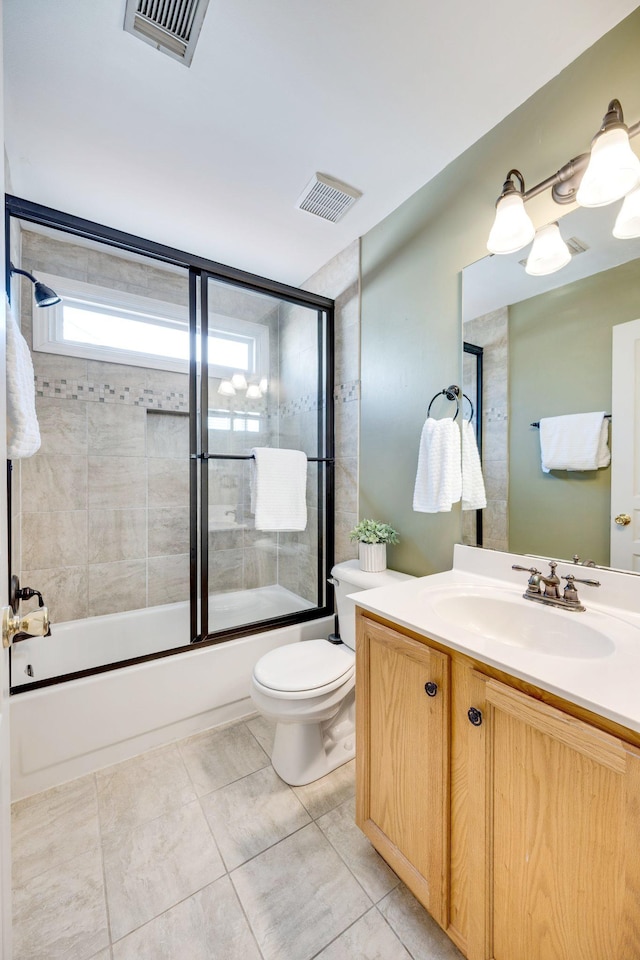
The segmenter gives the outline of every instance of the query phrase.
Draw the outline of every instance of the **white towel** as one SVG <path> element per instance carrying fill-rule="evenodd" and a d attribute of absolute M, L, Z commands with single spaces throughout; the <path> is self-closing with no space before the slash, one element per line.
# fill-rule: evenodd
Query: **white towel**
<path fill-rule="evenodd" d="M 275 531 L 301 531 L 306 529 L 307 521 L 306 494 L 307 458 L 302 451 L 278 448 L 269 448 L 262 447 L 251 450 L 254 459 L 251 463 L 251 510 L 255 515 L 255 526 L 256 530 Z"/>
<path fill-rule="evenodd" d="M 7 372 L 6 379 L 7 401 L 7 459 L 21 459 L 35 455 L 41 444 L 40 432 L 36 414 L 35 401 L 34 368 L 28 346 L 17 324 L 7 300 L 6 309 L 6 356 Z"/>
<path fill-rule="evenodd" d="M 587 471 L 608 466 L 611 460 L 607 441 L 608 437 L 608 423 L 603 412 L 588 413 L 540 419 L 541 466 L 543 472 L 548 473 L 552 470 Z"/>
<path fill-rule="evenodd" d="M 485 508 L 487 504 L 486 495 L 475 431 L 472 425 L 468 420 L 464 420 L 461 427 L 462 443 L 462 510 L 473 510 Z"/>
<path fill-rule="evenodd" d="M 435 513 L 451 511 L 452 504 L 460 500 L 462 489 L 460 431 L 457 423 L 450 419 L 436 420 L 428 417 L 423 427 L 420 441 L 418 462 L 413 501 L 413 509 L 417 512 Z"/>

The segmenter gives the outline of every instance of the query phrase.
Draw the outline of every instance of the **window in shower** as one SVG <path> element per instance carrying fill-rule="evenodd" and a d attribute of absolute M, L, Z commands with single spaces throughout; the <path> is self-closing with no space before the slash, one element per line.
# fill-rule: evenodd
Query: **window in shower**
<path fill-rule="evenodd" d="M 12 298 L 33 357 L 42 447 L 34 457 L 11 464 L 11 568 L 23 584 L 41 590 L 52 614 L 52 637 L 23 640 L 12 649 L 11 684 L 14 692 L 189 649 L 192 643 L 213 643 L 333 612 L 325 585 L 333 561 L 332 301 L 92 224 L 86 232 L 82 221 L 10 197 L 12 261 L 51 285 L 64 300 L 57 308 L 34 310 L 30 281 L 13 280 Z M 251 507 L 251 449 L 262 446 L 296 448 L 307 454 L 307 528 L 298 532 L 257 530 Z"/>

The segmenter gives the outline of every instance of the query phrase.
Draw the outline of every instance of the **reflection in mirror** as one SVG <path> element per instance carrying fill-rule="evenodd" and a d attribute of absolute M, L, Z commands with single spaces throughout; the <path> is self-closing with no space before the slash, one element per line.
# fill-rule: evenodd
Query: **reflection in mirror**
<path fill-rule="evenodd" d="M 488 502 L 482 516 L 483 545 L 489 548 L 564 558 L 579 557 L 605 566 L 611 563 L 610 547 L 619 531 L 611 514 L 611 469 L 542 472 L 539 430 L 530 425 L 541 418 L 612 409 L 612 328 L 640 318 L 640 239 L 616 240 L 611 233 L 620 203 L 598 209 L 575 209 L 560 220 L 560 229 L 572 252 L 572 262 L 554 274 L 536 278 L 525 273 L 526 249 L 509 256 L 489 256 L 463 270 L 463 340 L 483 350 L 482 430 L 483 448 L 482 459 Z M 463 389 L 472 390 L 469 356 L 465 354 Z M 463 531 L 464 542 L 476 544 L 475 527 L 467 521 Z M 622 563 L 616 552 L 614 566 L 635 569 L 634 559 Z M 610 443 L 615 461 L 616 422 L 612 422 Z"/>

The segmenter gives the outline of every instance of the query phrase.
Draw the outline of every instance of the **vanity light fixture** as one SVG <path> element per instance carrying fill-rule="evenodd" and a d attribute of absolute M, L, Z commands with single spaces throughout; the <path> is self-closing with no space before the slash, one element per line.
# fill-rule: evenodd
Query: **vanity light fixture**
<path fill-rule="evenodd" d="M 590 207 L 604 206 L 621 198 L 640 183 L 640 161 L 631 148 L 629 141 L 629 129 L 624 122 L 622 108 L 619 101 L 614 99 L 610 103 L 601 127 L 592 142 L 590 158 L 577 192 L 576 199 L 581 206 Z"/>
<path fill-rule="evenodd" d="M 561 234 L 558 223 L 554 222 L 541 227 L 536 233 L 530 253 L 526 263 L 525 272 L 532 276 L 543 276 L 556 272 L 566 265 L 571 259 L 571 253 Z"/>
<path fill-rule="evenodd" d="M 620 239 L 631 239 L 640 237 L 640 185 L 627 194 L 620 210 L 613 229 L 613 237 Z"/>
<path fill-rule="evenodd" d="M 225 380 L 221 380 L 217 393 L 226 396 L 235 396 L 236 390 L 231 380 Z"/>
<path fill-rule="evenodd" d="M 640 160 L 630 147 L 629 139 L 640 133 L 640 121 L 629 127 L 624 123 L 623 112 L 619 101 L 615 99 L 610 102 L 601 127 L 592 142 L 591 152 L 581 154 L 566 163 L 554 174 L 527 190 L 522 174 L 517 170 L 510 170 L 496 204 L 496 215 L 487 244 L 489 251 L 496 254 L 513 253 L 527 245 L 534 238 L 535 230 L 524 208 L 527 201 L 549 189 L 555 202 L 561 204 L 577 202 L 583 206 L 600 206 L 614 202 L 640 185 Z M 513 182 L 514 176 L 518 181 L 520 189 Z"/>
<path fill-rule="evenodd" d="M 33 275 L 26 271 L 15 267 L 10 262 L 10 273 L 22 275 L 28 278 L 34 285 L 34 297 L 37 307 L 41 308 L 51 306 L 61 302 L 61 297 L 56 294 L 51 288 L 36 279 Z"/>
<path fill-rule="evenodd" d="M 261 399 L 262 395 L 260 388 L 257 384 L 250 384 L 247 388 L 246 395 L 247 399 Z"/>
<path fill-rule="evenodd" d="M 231 382 L 235 390 L 247 390 L 247 381 L 245 375 L 242 373 L 234 373 L 231 378 Z"/>
<path fill-rule="evenodd" d="M 487 246 L 490 252 L 496 254 L 507 254 L 515 252 L 525 246 L 534 238 L 535 228 L 524 208 L 524 179 L 518 170 L 513 169 L 509 171 L 505 180 L 501 194 L 496 203 L 496 217 L 488 241 Z M 513 181 L 514 176 L 518 181 L 521 187 L 518 189 Z"/>

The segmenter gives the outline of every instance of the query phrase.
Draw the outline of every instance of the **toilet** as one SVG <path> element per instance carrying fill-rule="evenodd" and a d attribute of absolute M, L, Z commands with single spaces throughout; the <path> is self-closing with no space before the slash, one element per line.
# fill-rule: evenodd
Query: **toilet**
<path fill-rule="evenodd" d="M 251 697 L 258 711 L 264 716 L 277 722 L 271 764 L 282 780 L 295 787 L 319 779 L 355 756 L 355 601 L 348 595 L 368 589 L 390 585 L 412 577 L 392 570 L 373 573 L 362 571 L 357 559 L 334 565 L 332 572 L 341 642 L 336 644 L 324 639 L 317 639 L 290 644 L 274 649 L 259 659 L 254 668 L 251 685 Z"/>

